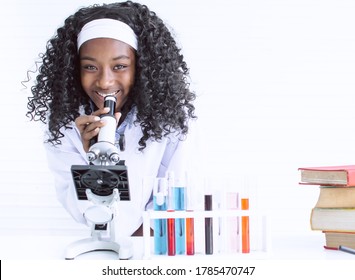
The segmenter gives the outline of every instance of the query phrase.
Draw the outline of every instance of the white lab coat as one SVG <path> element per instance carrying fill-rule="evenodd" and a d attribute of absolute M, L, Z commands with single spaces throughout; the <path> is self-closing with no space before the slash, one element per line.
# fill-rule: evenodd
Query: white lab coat
<path fill-rule="evenodd" d="M 138 141 L 142 136 L 141 128 L 138 124 L 134 124 L 135 115 L 127 125 L 124 132 L 125 136 L 126 146 L 125 151 L 120 153 L 120 159 L 124 160 L 128 170 L 129 183 L 130 187 L 130 201 L 122 201 L 118 203 L 117 208 L 118 211 L 115 219 L 116 237 L 129 236 L 142 224 L 142 211 L 146 210 L 151 199 L 152 191 L 152 184 L 143 184 L 143 179 L 151 177 L 165 177 L 167 170 L 172 171 L 176 174 L 181 174 L 187 171 L 191 174 L 195 172 L 192 166 L 197 161 L 193 160 L 196 149 L 189 140 L 191 134 L 183 141 L 179 141 L 176 136 L 165 137 L 160 141 L 147 140 L 147 146 L 143 151 L 139 151 Z M 75 124 L 72 124 L 72 129 L 62 129 L 64 136 L 61 140 L 62 144 L 54 146 L 50 144 L 45 144 L 49 167 L 53 173 L 55 182 L 55 186 L 58 199 L 64 207 L 72 216 L 77 221 L 81 223 L 87 223 L 83 215 L 84 211 L 93 204 L 88 201 L 78 200 L 76 194 L 70 169 L 72 165 L 84 165 L 88 164 L 85 151 L 83 149 L 80 133 Z"/>

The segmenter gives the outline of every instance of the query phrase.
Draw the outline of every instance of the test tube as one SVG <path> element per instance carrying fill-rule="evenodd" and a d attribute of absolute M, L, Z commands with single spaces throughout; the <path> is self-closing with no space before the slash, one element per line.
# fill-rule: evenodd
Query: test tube
<path fill-rule="evenodd" d="M 168 241 L 168 256 L 172 256 L 176 255 L 176 251 L 175 230 L 175 218 L 168 218 L 167 221 Z M 168 208 L 167 212 L 174 212 L 174 194 L 173 190 L 174 180 L 174 174 L 171 172 L 169 172 L 168 175 Z"/>
<path fill-rule="evenodd" d="M 175 178 L 173 190 L 174 204 L 174 210 L 177 211 L 182 211 L 186 210 L 186 201 L 185 197 L 186 193 L 185 180 L 184 178 Z M 176 250 L 176 254 L 185 254 L 185 245 L 186 241 L 185 236 L 185 219 L 183 218 L 176 218 L 175 221 L 175 232 Z"/>
<path fill-rule="evenodd" d="M 166 219 L 154 219 L 154 253 L 158 255 L 163 255 L 167 253 L 167 223 Z M 156 178 L 154 182 L 153 195 L 153 209 L 156 211 L 167 211 L 167 182 L 166 178 Z"/>
<path fill-rule="evenodd" d="M 192 217 L 187 217 L 186 220 L 186 254 L 189 255 L 193 255 L 195 254 L 195 250 L 194 229 L 194 218 Z M 191 185 L 188 179 L 186 182 L 186 211 L 189 212 L 193 212 L 192 193 Z"/>
<path fill-rule="evenodd" d="M 242 253 L 250 253 L 250 244 L 249 225 L 249 216 L 244 215 L 243 214 L 241 218 L 242 236 Z M 241 198 L 241 209 L 244 210 L 249 210 L 249 198 Z"/>
<path fill-rule="evenodd" d="M 229 217 L 227 218 L 228 232 L 228 244 L 227 248 L 230 253 L 235 253 L 239 251 L 240 250 L 240 246 L 239 244 L 240 240 L 239 217 Z M 227 199 L 227 209 L 232 210 L 237 210 L 239 207 L 239 197 L 238 192 L 229 191 L 226 193 Z"/>
<path fill-rule="evenodd" d="M 213 254 L 213 218 L 211 217 L 205 217 L 205 254 Z M 210 194 L 206 194 L 204 197 L 204 201 L 205 211 L 212 211 L 212 195 Z"/>

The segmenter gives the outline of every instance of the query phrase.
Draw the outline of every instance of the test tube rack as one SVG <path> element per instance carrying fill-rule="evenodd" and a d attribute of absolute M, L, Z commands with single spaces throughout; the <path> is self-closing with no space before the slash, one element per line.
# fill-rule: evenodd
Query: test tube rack
<path fill-rule="evenodd" d="M 192 218 L 196 219 L 213 218 L 214 228 L 214 233 L 213 237 L 216 242 L 213 243 L 218 244 L 218 238 L 220 238 L 218 230 L 220 226 L 219 224 L 224 218 L 231 217 L 238 217 L 246 216 L 250 217 L 251 221 L 257 221 L 258 225 L 258 232 L 251 236 L 257 236 L 251 238 L 251 242 L 257 243 L 256 249 L 251 249 L 250 254 L 244 254 L 240 252 L 234 253 L 229 253 L 221 252 L 217 249 L 213 255 L 206 255 L 201 252 L 196 252 L 195 256 L 187 256 L 190 257 L 207 257 L 238 258 L 252 258 L 255 256 L 263 258 L 268 256 L 271 251 L 270 228 L 267 219 L 267 215 L 266 215 L 254 210 L 221 210 L 205 211 L 201 210 L 191 211 L 176 211 L 172 212 L 166 211 L 160 211 L 148 210 L 143 212 L 143 236 L 144 250 L 143 259 L 150 259 L 162 257 L 152 253 L 152 248 L 151 243 L 154 242 L 150 234 L 151 221 L 155 219 L 182 218 Z M 200 235 L 195 235 L 195 239 L 204 237 Z M 187 255 L 181 255 L 178 257 L 185 256 Z"/>

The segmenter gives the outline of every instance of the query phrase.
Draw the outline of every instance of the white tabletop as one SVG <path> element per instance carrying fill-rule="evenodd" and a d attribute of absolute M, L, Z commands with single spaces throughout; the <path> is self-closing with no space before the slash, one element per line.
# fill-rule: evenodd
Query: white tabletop
<path fill-rule="evenodd" d="M 255 259 L 282 260 L 288 260 L 292 259 L 305 260 L 303 259 L 313 260 L 342 259 L 355 260 L 355 255 L 335 250 L 327 250 L 323 248 L 324 242 L 324 237 L 322 233 L 318 232 L 311 232 L 308 234 L 275 234 L 272 236 L 268 252 L 263 252 L 253 251 L 249 254 L 216 254 L 207 256 L 200 252 L 194 256 L 175 256 L 175 258 L 184 258 L 186 257 L 198 259 L 208 258 Z M 0 238 L 0 259 L 19 260 L 61 260 L 65 259 L 65 248 L 71 243 L 77 240 L 84 238 L 84 236 L 59 236 L 55 235 L 51 236 L 11 235 L 2 235 Z M 76 259 L 106 259 L 110 260 L 117 259 L 117 254 L 109 251 L 98 251 L 81 255 Z M 144 259 L 143 252 L 143 237 L 132 237 L 134 253 L 133 259 Z M 149 259 L 173 258 L 169 256 L 157 256 L 152 254 Z"/>

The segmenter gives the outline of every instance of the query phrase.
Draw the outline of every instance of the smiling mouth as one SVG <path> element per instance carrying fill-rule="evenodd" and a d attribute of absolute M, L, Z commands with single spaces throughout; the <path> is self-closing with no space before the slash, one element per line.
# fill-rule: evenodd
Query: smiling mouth
<path fill-rule="evenodd" d="M 96 91 L 97 94 L 102 97 L 110 96 L 114 96 L 118 94 L 120 91 L 119 89 L 118 91 L 117 91 L 110 93 L 103 93 Z"/>

